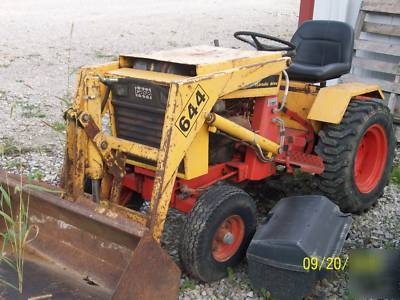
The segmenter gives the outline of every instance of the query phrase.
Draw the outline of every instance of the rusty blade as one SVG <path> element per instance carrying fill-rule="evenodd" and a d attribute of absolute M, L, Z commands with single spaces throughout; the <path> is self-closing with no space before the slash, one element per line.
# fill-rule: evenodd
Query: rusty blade
<path fill-rule="evenodd" d="M 75 273 L 83 278 L 87 277 L 96 283 L 111 291 L 114 290 L 140 239 L 148 230 L 145 226 L 134 221 L 125 215 L 113 210 L 107 209 L 93 202 L 89 199 L 80 199 L 74 202 L 62 199 L 59 194 L 25 187 L 26 179 L 0 171 L 0 185 L 9 190 L 14 206 L 18 206 L 20 194 L 14 192 L 16 187 L 22 190 L 22 197 L 25 203 L 29 203 L 29 221 L 31 225 L 37 225 L 39 229 L 38 237 L 30 243 L 27 250 L 32 251 L 61 266 L 65 267 L 67 271 Z M 58 189 L 47 185 L 43 185 L 47 188 Z"/>
<path fill-rule="evenodd" d="M 140 239 L 147 230 L 145 226 L 135 222 L 125 216 L 104 208 L 88 199 L 81 199 L 74 202 L 60 198 L 59 194 L 23 187 L 27 180 L 0 172 L 0 184 L 9 188 L 14 205 L 18 206 L 20 194 L 14 192 L 16 187 L 22 188 L 22 197 L 27 204 L 29 201 L 29 219 L 30 225 L 37 225 L 39 229 L 38 237 L 28 245 L 30 250 L 84 277 L 88 277 L 98 284 L 113 291 L 119 279 Z"/>
<path fill-rule="evenodd" d="M 138 246 L 133 254 L 129 263 L 120 279 L 114 294 L 111 300 L 124 300 L 128 299 L 155 300 L 161 299 L 172 300 L 178 298 L 180 278 L 181 271 L 172 259 L 149 234 L 146 234 L 140 241 Z"/>
<path fill-rule="evenodd" d="M 153 238 L 144 224 L 133 220 L 123 208 L 111 204 L 109 209 L 92 201 L 90 197 L 82 197 L 74 202 L 61 198 L 59 193 L 60 189 L 37 181 L 36 185 L 55 191 L 51 192 L 31 188 L 25 185 L 27 180 L 19 176 L 8 174 L 0 170 L 0 185 L 9 190 L 15 211 L 19 203 L 20 193 L 15 191 L 17 187 L 21 190 L 23 200 L 29 205 L 29 221 L 31 225 L 37 225 L 39 229 L 37 237 L 29 244 L 27 251 L 34 254 L 37 258 L 32 263 L 39 264 L 43 259 L 61 267 L 61 273 L 67 273 L 77 278 L 88 280 L 104 288 L 109 296 L 113 295 L 113 300 L 128 299 L 174 299 L 178 298 L 180 272 L 179 268 Z"/>

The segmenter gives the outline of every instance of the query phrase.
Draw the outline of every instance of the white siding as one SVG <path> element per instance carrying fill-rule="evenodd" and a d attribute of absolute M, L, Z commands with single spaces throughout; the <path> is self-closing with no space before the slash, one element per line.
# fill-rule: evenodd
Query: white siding
<path fill-rule="evenodd" d="M 319 20 L 336 20 L 343 21 L 347 22 L 353 26 L 354 26 L 356 21 L 361 2 L 361 0 L 315 0 L 314 13 L 314 19 Z"/>
<path fill-rule="evenodd" d="M 356 22 L 362 0 L 315 0 L 314 15 L 314 19 L 338 20 L 345 21 L 354 27 Z M 400 25 L 400 16 L 381 15 L 377 16 L 371 16 L 369 15 L 366 20 L 379 23 L 396 25 Z M 361 76 L 370 77 L 392 81 L 394 80 L 394 75 L 357 69 L 353 69 L 353 73 Z M 358 52 L 358 55 L 364 57 L 373 58 L 394 63 L 400 63 L 400 52 L 399 56 L 395 56 L 376 54 L 368 52 Z M 400 44 L 400 38 L 396 37 L 390 37 L 381 35 L 362 33 L 361 39 L 378 40 L 383 42 Z M 398 112 L 399 108 L 399 99 L 397 99 L 395 112 Z"/>

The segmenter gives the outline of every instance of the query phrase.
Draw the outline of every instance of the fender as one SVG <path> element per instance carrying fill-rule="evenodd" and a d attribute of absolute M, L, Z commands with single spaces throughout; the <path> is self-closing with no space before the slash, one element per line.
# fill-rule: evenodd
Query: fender
<path fill-rule="evenodd" d="M 320 90 L 312 106 L 307 118 L 311 120 L 328 123 L 339 124 L 341 121 L 351 99 L 357 96 L 362 96 L 383 99 L 385 98 L 379 86 L 357 82 L 350 83 L 344 83 L 331 86 L 320 89 Z"/>

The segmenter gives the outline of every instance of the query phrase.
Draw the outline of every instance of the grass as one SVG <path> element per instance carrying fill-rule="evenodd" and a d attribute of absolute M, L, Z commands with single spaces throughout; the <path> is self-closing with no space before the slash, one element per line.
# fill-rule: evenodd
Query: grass
<path fill-rule="evenodd" d="M 3 138 L 0 143 L 0 155 L 11 155 L 15 154 L 19 152 L 19 148 L 17 147 L 13 138 L 7 137 L 5 138 Z"/>
<path fill-rule="evenodd" d="M 13 169 L 18 169 L 25 168 L 29 166 L 27 163 L 22 162 L 18 159 L 14 160 L 15 159 L 9 159 L 6 163 L 6 168 Z"/>
<path fill-rule="evenodd" d="M 72 94 L 71 94 L 68 89 L 62 97 L 56 96 L 55 97 L 63 103 L 65 108 L 67 108 L 71 107 L 73 103 Z"/>
<path fill-rule="evenodd" d="M 100 59 L 107 58 L 113 60 L 113 61 L 118 60 L 118 55 L 112 54 L 107 54 L 97 50 L 96 52 L 95 50 L 95 57 Z"/>
<path fill-rule="evenodd" d="M 344 299 L 347 300 L 356 300 L 357 298 L 347 289 L 344 294 Z"/>
<path fill-rule="evenodd" d="M 258 292 L 259 296 L 264 299 L 272 299 L 271 296 L 270 292 L 266 289 L 265 288 L 261 288 Z"/>
<path fill-rule="evenodd" d="M 21 116 L 25 118 L 45 118 L 46 116 L 40 109 L 40 108 L 38 105 L 32 104 L 27 101 L 19 101 L 21 102 L 16 102 L 16 105 L 21 107 L 22 113 L 21 111 Z M 12 107 L 12 110 L 16 109 Z"/>
<path fill-rule="evenodd" d="M 66 128 L 66 126 L 64 122 L 57 121 L 52 123 L 51 122 L 50 127 L 53 129 L 57 132 L 61 133 L 65 132 Z"/>
<path fill-rule="evenodd" d="M 54 96 L 58 99 L 63 102 L 66 108 L 69 108 L 72 104 L 72 98 L 70 90 L 70 84 L 71 86 L 70 78 L 73 72 L 71 72 L 71 56 L 72 44 L 74 28 L 74 23 L 72 22 L 71 24 L 69 38 L 69 44 L 67 56 L 67 78 L 65 95 L 61 97 L 57 96 Z"/>
<path fill-rule="evenodd" d="M 45 121 L 43 121 L 41 122 L 55 131 L 59 133 L 65 133 L 66 127 L 66 126 L 64 122 L 56 121 L 52 123 L 49 123 Z"/>
<path fill-rule="evenodd" d="M 390 182 L 391 180 L 391 183 L 398 185 L 400 185 L 400 167 L 399 165 L 395 165 L 393 168 L 391 175 Z"/>
<path fill-rule="evenodd" d="M 28 148 L 20 147 L 15 140 L 11 137 L 0 138 L 0 156 L 9 156 L 13 155 L 26 153 L 30 151 L 30 149 Z"/>
<path fill-rule="evenodd" d="M 14 284 L 0 277 L 0 282 L 7 286 L 15 289 L 22 293 L 23 289 L 24 252 L 27 244 L 37 237 L 38 231 L 38 226 L 28 226 L 29 206 L 29 198 L 25 202 L 23 198 L 22 189 L 22 183 L 12 192 L 17 196 L 13 199 L 11 199 L 11 191 L 0 185 L 0 217 L 4 223 L 5 229 L 0 235 L 2 239 L 2 251 L 0 255 L 0 262 L 4 263 L 14 270 L 17 275 L 17 283 Z M 18 201 L 14 204 L 14 208 L 11 201 Z M 33 231 L 33 236 L 30 235 Z"/>
<path fill-rule="evenodd" d="M 181 285 L 180 289 L 182 290 L 186 290 L 187 289 L 192 290 L 196 288 L 196 284 L 195 281 L 192 280 L 188 278 L 185 278 L 182 284 Z"/>
<path fill-rule="evenodd" d="M 392 240 L 386 240 L 385 242 L 384 240 L 383 248 L 387 250 L 397 249 L 396 248 L 396 242 Z"/>
<path fill-rule="evenodd" d="M 233 268 L 229 267 L 227 269 L 227 273 L 228 277 L 227 277 L 229 282 L 231 282 L 231 283 L 235 281 L 235 270 L 234 272 Z"/>
<path fill-rule="evenodd" d="M 44 178 L 44 174 L 39 170 L 36 170 L 32 172 L 27 176 L 29 180 L 42 180 Z"/>
<path fill-rule="evenodd" d="M 66 129 L 65 123 L 63 122 L 57 121 L 53 123 L 52 126 L 53 129 L 58 132 L 64 132 Z"/>
<path fill-rule="evenodd" d="M 71 61 L 71 55 L 72 43 L 74 27 L 74 23 L 72 21 L 71 25 L 69 39 L 68 55 L 67 60 L 67 88 L 66 90 L 68 94 L 70 89 L 70 85 Z"/>
<path fill-rule="evenodd" d="M 251 288 L 251 283 L 249 278 L 242 278 L 239 283 L 238 282 L 240 288 L 242 289 L 246 289 Z"/>

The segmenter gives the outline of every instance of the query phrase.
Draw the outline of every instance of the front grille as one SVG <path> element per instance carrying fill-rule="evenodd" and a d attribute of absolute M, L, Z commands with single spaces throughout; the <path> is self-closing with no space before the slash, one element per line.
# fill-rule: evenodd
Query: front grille
<path fill-rule="evenodd" d="M 160 147 L 161 138 L 166 106 L 168 99 L 169 86 L 156 85 L 150 82 L 137 79 L 125 78 L 111 85 L 112 97 L 112 102 L 114 109 L 114 114 L 117 137 L 127 140 L 156 148 Z"/>

